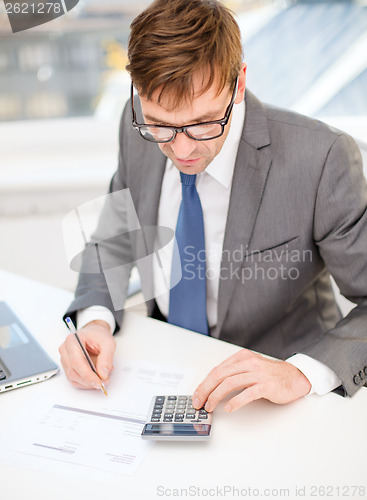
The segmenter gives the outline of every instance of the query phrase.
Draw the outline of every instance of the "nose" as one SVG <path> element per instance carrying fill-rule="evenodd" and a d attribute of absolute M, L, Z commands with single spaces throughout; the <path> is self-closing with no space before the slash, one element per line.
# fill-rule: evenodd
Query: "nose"
<path fill-rule="evenodd" d="M 196 146 L 195 141 L 187 136 L 184 132 L 178 132 L 174 140 L 170 142 L 171 147 L 176 157 L 180 159 L 185 159 L 189 157 L 191 153 L 195 150 Z"/>

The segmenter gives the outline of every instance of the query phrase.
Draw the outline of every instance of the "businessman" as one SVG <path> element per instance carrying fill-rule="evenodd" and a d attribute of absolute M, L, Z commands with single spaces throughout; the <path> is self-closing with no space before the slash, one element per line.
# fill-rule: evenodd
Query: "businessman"
<path fill-rule="evenodd" d="M 147 267 L 145 257 L 152 253 L 160 237 L 159 230 L 141 243 L 138 232 L 125 233 L 105 244 L 105 222 L 113 220 L 116 235 L 121 221 L 129 216 L 116 205 L 103 213 L 90 246 L 86 248 L 76 296 L 67 313 L 76 316 L 81 336 L 95 361 L 99 375 L 107 384 L 113 366 L 114 334 L 121 324 L 130 268 L 135 260 L 139 270 L 150 316 L 242 346 L 242 350 L 213 369 L 197 388 L 193 397 L 194 406 L 212 411 L 223 398 L 236 391 L 224 408 L 228 413 L 256 399 L 265 398 L 276 403 L 287 403 L 314 392 L 320 395 L 336 390 L 351 397 L 367 380 L 367 188 L 358 147 L 349 136 L 313 119 L 263 104 L 246 87 L 246 65 L 242 60 L 240 32 L 231 12 L 216 0 L 157 0 L 132 22 L 128 51 L 132 93 L 121 120 L 119 167 L 111 181 L 110 192 L 115 193 L 128 188 L 141 227 L 170 228 L 175 234 L 176 244 L 163 246 L 159 265 L 153 259 Z M 74 386 L 83 388 L 100 387 L 100 381 L 89 368 L 70 337 L 60 348 L 61 360 L 68 378 Z M 344 319 L 336 304 L 330 281 L 331 273 L 342 293 L 357 305 Z M 109 270 L 97 272 L 96 243 L 103 251 L 105 258 L 125 262 L 123 274 Z M 171 285 L 169 290 L 162 290 L 162 281 Z M 257 353 L 267 354 L 279 359 L 270 359 Z"/>

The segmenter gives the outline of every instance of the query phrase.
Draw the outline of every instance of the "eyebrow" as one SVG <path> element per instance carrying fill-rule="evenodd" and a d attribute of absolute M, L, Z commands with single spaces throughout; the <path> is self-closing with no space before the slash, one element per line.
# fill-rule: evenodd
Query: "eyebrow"
<path fill-rule="evenodd" d="M 219 115 L 220 111 L 216 112 L 211 112 L 204 115 L 196 119 L 191 121 L 190 124 L 194 124 L 199 123 L 216 120 L 218 118 L 214 118 Z M 168 123 L 169 122 L 164 122 L 150 115 L 144 115 L 146 120 L 153 122 L 158 125 L 175 126 L 177 126 L 176 125 Z"/>

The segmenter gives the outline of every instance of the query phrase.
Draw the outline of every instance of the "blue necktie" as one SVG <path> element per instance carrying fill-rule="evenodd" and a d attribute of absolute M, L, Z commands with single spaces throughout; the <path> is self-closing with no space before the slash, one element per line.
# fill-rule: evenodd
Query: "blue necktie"
<path fill-rule="evenodd" d="M 205 244 L 203 214 L 199 196 L 195 186 L 196 175 L 191 175 L 180 173 L 182 186 L 182 200 L 178 217 L 176 231 L 176 238 L 179 255 L 179 260 L 174 248 L 172 263 L 172 277 L 177 273 L 177 263 L 181 263 L 182 277 L 178 284 L 170 289 L 170 298 L 168 319 L 169 323 L 207 335 L 209 334 L 206 311 L 206 279 Z M 171 282 L 175 281 L 171 277 Z"/>

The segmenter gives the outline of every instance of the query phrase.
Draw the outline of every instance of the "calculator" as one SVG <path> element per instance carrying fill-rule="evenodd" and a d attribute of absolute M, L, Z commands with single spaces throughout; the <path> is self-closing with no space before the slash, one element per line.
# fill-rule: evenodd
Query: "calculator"
<path fill-rule="evenodd" d="M 210 436 L 211 429 L 212 415 L 203 408 L 196 410 L 192 404 L 192 397 L 188 395 L 164 395 L 153 397 L 150 407 L 147 420 L 141 434 L 143 439 L 158 440 L 177 441 L 175 440 L 192 441 L 207 440 Z"/>

